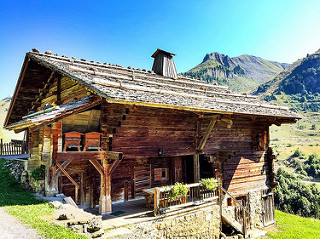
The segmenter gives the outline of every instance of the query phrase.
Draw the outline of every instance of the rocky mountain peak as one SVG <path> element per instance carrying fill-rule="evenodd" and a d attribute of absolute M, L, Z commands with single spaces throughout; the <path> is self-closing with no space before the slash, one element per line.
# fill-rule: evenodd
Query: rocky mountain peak
<path fill-rule="evenodd" d="M 202 62 L 203 63 L 209 60 L 213 60 L 219 63 L 220 64 L 224 65 L 228 67 L 230 62 L 230 57 L 227 55 L 222 54 L 217 52 L 212 52 L 214 53 L 206 54 Z"/>

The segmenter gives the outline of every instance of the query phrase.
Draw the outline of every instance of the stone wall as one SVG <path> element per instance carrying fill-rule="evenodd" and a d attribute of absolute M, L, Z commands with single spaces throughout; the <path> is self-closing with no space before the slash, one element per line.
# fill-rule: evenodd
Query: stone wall
<path fill-rule="evenodd" d="M 262 209 L 261 195 L 261 191 L 260 189 L 258 190 L 250 190 L 248 193 L 248 202 L 251 215 L 251 228 L 256 228 L 261 229 L 263 228 L 262 215 L 263 210 Z"/>
<path fill-rule="evenodd" d="M 157 218 L 153 221 L 150 221 L 133 225 L 129 227 L 125 228 L 125 234 L 121 233 L 122 234 L 116 236 L 116 238 L 124 239 L 127 238 L 133 239 L 152 238 L 174 239 L 183 238 L 190 238 L 212 239 L 219 238 L 220 230 L 220 207 L 217 205 L 211 205 L 207 207 L 199 208 L 194 211 L 188 212 L 173 216 L 167 217 L 162 217 Z M 106 238 L 112 238 L 115 236 L 111 229 L 111 231 L 106 232 Z"/>

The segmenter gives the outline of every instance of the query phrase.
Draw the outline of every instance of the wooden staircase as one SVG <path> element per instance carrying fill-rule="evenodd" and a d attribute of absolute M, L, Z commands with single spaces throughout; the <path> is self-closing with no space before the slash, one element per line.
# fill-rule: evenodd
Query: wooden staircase
<path fill-rule="evenodd" d="M 248 231 L 250 224 L 250 214 L 248 210 L 236 199 L 225 189 L 221 186 L 220 187 L 221 193 L 220 191 L 221 197 L 220 195 L 221 199 L 223 195 L 228 195 L 234 203 L 235 205 L 234 215 L 233 215 L 229 212 L 224 207 L 223 203 L 221 203 L 221 219 L 223 224 L 227 225 L 232 228 L 239 233 L 243 235 L 245 239 L 248 235 Z"/>

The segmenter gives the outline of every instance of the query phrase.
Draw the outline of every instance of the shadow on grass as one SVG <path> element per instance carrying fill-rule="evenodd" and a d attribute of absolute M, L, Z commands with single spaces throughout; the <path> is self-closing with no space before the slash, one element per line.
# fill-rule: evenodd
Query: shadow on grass
<path fill-rule="evenodd" d="M 44 200 L 36 199 L 33 194 L 16 181 L 15 179 L 11 174 L 9 170 L 2 170 L 3 166 L 6 161 L 4 159 L 0 159 L 0 207 L 6 206 L 23 205 L 32 205 L 46 203 L 46 201 Z"/>

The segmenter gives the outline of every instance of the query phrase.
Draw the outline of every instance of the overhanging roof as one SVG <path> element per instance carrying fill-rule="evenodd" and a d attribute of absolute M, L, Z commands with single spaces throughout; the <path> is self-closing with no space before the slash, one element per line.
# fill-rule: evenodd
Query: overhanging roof
<path fill-rule="evenodd" d="M 168 78 L 158 75 L 151 71 L 136 69 L 129 67 L 128 68 L 112 64 L 93 62 L 71 58 L 33 52 L 29 52 L 26 56 L 26 61 L 16 89 L 15 95 L 7 117 L 6 123 L 8 124 L 11 112 L 19 106 L 19 89 L 18 85 L 27 85 L 24 81 L 29 79 L 22 79 L 27 76 L 32 79 L 31 69 L 30 66 L 41 68 L 44 73 L 43 79 L 48 79 L 50 72 L 55 71 L 76 81 L 90 89 L 111 103 L 131 104 L 155 107 L 168 108 L 207 113 L 230 113 L 261 116 L 269 116 L 278 118 L 293 119 L 301 118 L 298 114 L 290 111 L 288 107 L 274 105 L 260 100 L 255 96 L 230 92 L 227 87 L 204 83 L 202 80 L 179 75 L 177 79 Z M 41 70 L 36 73 L 41 77 Z M 35 87 L 42 87 L 40 84 Z"/>

